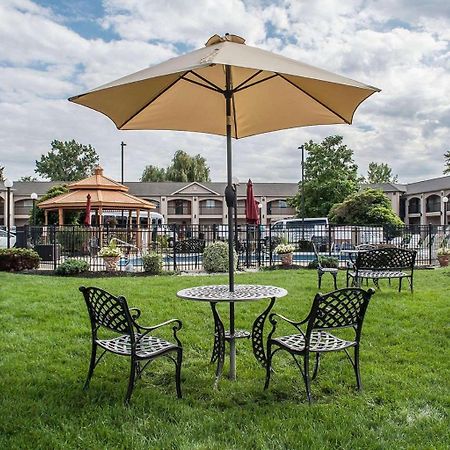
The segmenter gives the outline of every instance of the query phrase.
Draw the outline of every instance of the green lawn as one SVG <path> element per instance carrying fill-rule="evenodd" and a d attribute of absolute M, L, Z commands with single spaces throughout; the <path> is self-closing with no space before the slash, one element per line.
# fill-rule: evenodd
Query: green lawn
<path fill-rule="evenodd" d="M 382 449 L 419 448 L 449 448 L 449 370 L 450 269 L 416 272 L 415 294 L 411 295 L 406 289 L 401 294 L 384 282 L 369 306 L 363 333 L 361 356 L 363 392 L 356 392 L 353 370 L 342 352 L 325 356 L 318 379 L 311 385 L 314 402 L 310 407 L 305 399 L 303 382 L 288 354 L 279 354 L 274 359 L 275 372 L 269 391 L 263 392 L 265 371 L 255 362 L 248 341 L 238 343 L 238 380 L 234 383 L 224 377 L 218 390 L 213 390 L 214 367 L 208 364 L 212 343 L 212 319 L 209 305 L 176 299 L 176 290 L 195 285 L 225 283 L 227 277 L 177 276 L 89 279 L 0 274 L 0 449 L 69 448 L 216 449 L 371 448 Z M 183 400 L 176 400 L 172 363 L 163 358 L 150 367 L 136 387 L 130 408 L 123 406 L 128 374 L 128 360 L 112 355 L 104 358 L 96 370 L 88 393 L 82 390 L 89 360 L 90 330 L 84 301 L 77 287 L 83 284 L 98 286 L 127 297 L 130 305 L 142 308 L 142 324 L 154 324 L 172 317 L 181 318 L 184 325 L 180 335 L 185 348 L 183 374 Z M 237 283 L 271 284 L 287 288 L 290 295 L 278 301 L 273 310 L 299 320 L 307 313 L 316 290 L 316 274 L 313 270 L 264 272 L 237 276 Z M 237 326 L 247 328 L 265 304 L 258 302 L 237 305 Z M 331 289 L 331 278 L 325 277 L 324 290 Z M 340 273 L 340 285 L 345 276 Z"/>

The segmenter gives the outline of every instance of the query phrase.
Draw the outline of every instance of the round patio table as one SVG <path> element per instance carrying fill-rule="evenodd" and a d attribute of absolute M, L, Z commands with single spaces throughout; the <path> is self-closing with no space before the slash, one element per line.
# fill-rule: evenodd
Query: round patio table
<path fill-rule="evenodd" d="M 211 307 L 214 320 L 215 330 L 215 335 L 213 352 L 211 362 L 217 361 L 216 378 L 216 387 L 222 373 L 225 357 L 225 342 L 228 341 L 230 345 L 230 366 L 229 379 L 236 380 L 236 339 L 252 337 L 252 347 L 255 358 L 265 367 L 267 359 L 263 339 L 263 334 L 265 321 L 277 298 L 283 297 L 287 295 L 287 290 L 279 287 L 260 285 L 235 285 L 234 292 L 229 292 L 229 285 L 211 285 L 184 289 L 176 293 L 178 297 L 188 300 L 209 302 Z M 235 304 L 240 302 L 265 300 L 270 299 L 269 303 L 267 307 L 254 321 L 251 334 L 248 331 L 235 330 Z M 230 328 L 226 331 L 223 323 L 217 311 L 217 303 L 229 303 L 230 309 Z"/>

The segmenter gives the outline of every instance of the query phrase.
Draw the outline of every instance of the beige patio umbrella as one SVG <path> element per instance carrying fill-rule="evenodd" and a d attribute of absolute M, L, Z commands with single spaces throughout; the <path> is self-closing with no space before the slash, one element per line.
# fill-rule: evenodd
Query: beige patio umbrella
<path fill-rule="evenodd" d="M 379 89 L 267 51 L 245 45 L 244 39 L 228 34 L 223 37 L 214 34 L 208 41 L 205 47 L 127 76 L 77 96 L 70 98 L 72 102 L 89 107 L 106 115 L 122 130 L 176 130 L 207 133 L 227 136 L 227 180 L 226 197 L 228 209 L 229 278 L 229 290 L 234 291 L 233 254 L 233 203 L 231 138 L 241 138 L 282 129 L 323 124 L 351 123 L 355 111 L 359 104 Z"/>

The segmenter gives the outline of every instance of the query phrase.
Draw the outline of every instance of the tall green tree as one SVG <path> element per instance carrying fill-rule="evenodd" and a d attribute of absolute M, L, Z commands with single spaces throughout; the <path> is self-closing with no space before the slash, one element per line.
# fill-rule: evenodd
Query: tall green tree
<path fill-rule="evenodd" d="M 175 153 L 171 163 L 166 169 L 157 167 L 152 165 L 146 166 L 141 177 L 141 181 L 163 181 L 186 182 L 206 182 L 210 181 L 210 170 L 207 164 L 206 159 L 199 154 L 192 156 L 182 150 L 175 151 Z"/>
<path fill-rule="evenodd" d="M 32 176 L 23 176 L 17 181 L 24 182 L 33 182 L 37 181 L 37 178 Z"/>
<path fill-rule="evenodd" d="M 304 186 L 305 212 L 305 217 L 320 217 L 327 216 L 332 206 L 336 203 L 342 202 L 348 195 L 357 191 L 360 179 L 357 173 L 357 166 L 353 159 L 353 151 L 344 144 L 342 136 L 327 136 L 320 144 L 310 141 L 303 145 L 307 154 L 304 170 L 305 174 Z M 298 215 L 301 215 L 302 185 L 300 181 L 298 194 L 289 200 L 289 204 L 296 208 Z"/>
<path fill-rule="evenodd" d="M 145 182 L 159 182 L 166 181 L 167 179 L 166 169 L 151 165 L 147 165 L 144 169 L 140 181 Z"/>
<path fill-rule="evenodd" d="M 368 167 L 367 180 L 368 183 L 396 183 L 398 180 L 398 175 L 393 175 L 391 167 L 386 163 L 370 162 Z"/>
<path fill-rule="evenodd" d="M 331 223 L 346 225 L 386 225 L 401 226 L 403 223 L 400 218 L 396 215 L 392 208 L 391 202 L 387 196 L 380 190 L 368 188 L 352 194 L 345 198 L 343 202 L 335 204 L 331 209 L 329 215 L 329 219 Z"/>
<path fill-rule="evenodd" d="M 90 145 L 82 145 L 74 140 L 61 142 L 63 141 L 54 140 L 51 144 L 51 149 L 47 155 L 43 155 L 39 161 L 36 161 L 36 167 L 35 172 L 43 177 L 53 181 L 76 181 L 84 178 L 92 174 L 94 169 L 99 164 L 99 157 L 95 149 Z"/>
<path fill-rule="evenodd" d="M 0 166 L 0 181 L 4 181 L 5 180 L 4 175 L 4 166 Z"/>
<path fill-rule="evenodd" d="M 445 174 L 443 175 L 450 174 L 450 150 L 449 150 L 445 153 L 444 154 L 444 164 L 445 164 L 443 173 Z"/>

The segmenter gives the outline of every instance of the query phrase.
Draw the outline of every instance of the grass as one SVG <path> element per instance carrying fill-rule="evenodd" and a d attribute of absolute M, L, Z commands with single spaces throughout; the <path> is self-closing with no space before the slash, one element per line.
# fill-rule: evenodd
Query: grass
<path fill-rule="evenodd" d="M 114 448 L 159 449 L 237 449 L 352 448 L 357 449 L 448 448 L 449 438 L 449 354 L 448 335 L 450 270 L 431 271 L 417 271 L 413 296 L 406 290 L 400 294 L 384 282 L 369 306 L 363 333 L 361 356 L 363 392 L 356 392 L 353 371 L 343 353 L 325 356 L 318 379 L 312 384 L 313 406 L 306 403 L 303 383 L 288 354 L 278 354 L 274 361 L 275 371 L 269 391 L 263 391 L 264 372 L 255 361 L 248 341 L 238 343 L 238 381 L 233 383 L 224 377 L 218 390 L 213 390 L 214 367 L 208 364 L 212 343 L 212 320 L 209 305 L 176 299 L 178 289 L 196 285 L 226 283 L 226 276 L 217 276 L 86 279 L 0 274 L 0 449 Z M 183 374 L 183 400 L 176 400 L 172 362 L 161 359 L 150 367 L 135 389 L 131 407 L 123 407 L 128 371 L 127 360 L 112 355 L 103 360 L 96 370 L 88 392 L 81 391 L 89 362 L 90 330 L 84 303 L 77 289 L 81 284 L 98 286 L 127 297 L 130 305 L 142 308 L 142 324 L 154 324 L 172 317 L 182 318 L 184 325 L 180 335 L 185 348 Z M 292 270 L 237 275 L 237 282 L 278 285 L 288 289 L 289 296 L 279 300 L 273 310 L 295 319 L 303 318 L 309 309 L 316 290 L 316 271 Z M 237 327 L 247 328 L 264 306 L 262 302 L 237 305 Z M 324 290 L 331 289 L 331 277 L 324 280 Z"/>

